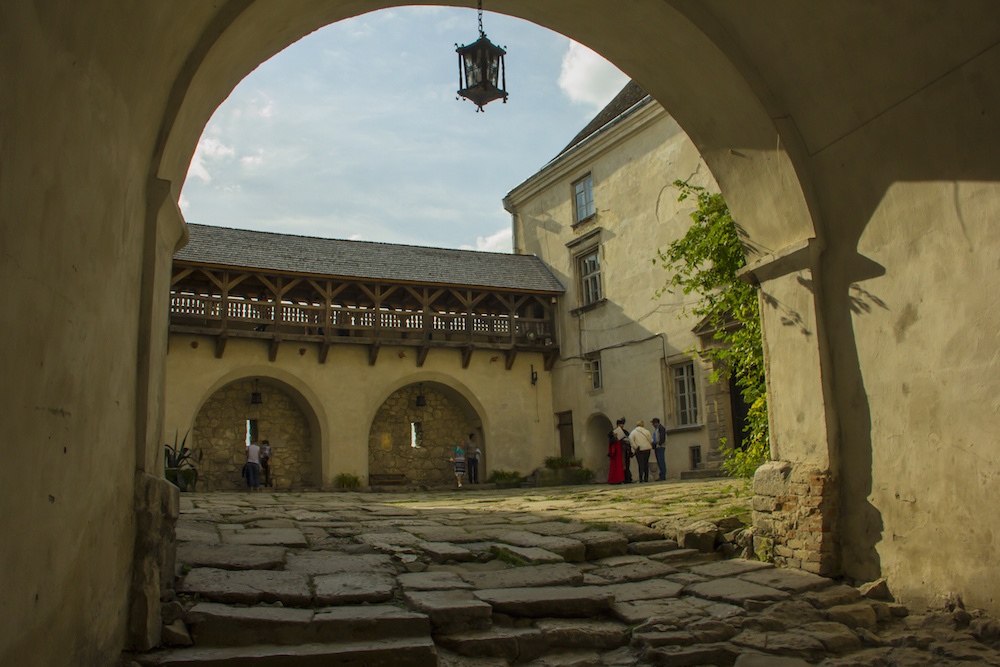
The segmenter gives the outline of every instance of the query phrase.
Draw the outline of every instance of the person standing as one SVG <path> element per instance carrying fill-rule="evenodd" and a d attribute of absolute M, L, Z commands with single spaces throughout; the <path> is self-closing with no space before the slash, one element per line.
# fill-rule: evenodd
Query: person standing
<path fill-rule="evenodd" d="M 658 469 L 658 481 L 665 481 L 666 477 L 665 448 L 667 439 L 666 430 L 658 418 L 654 418 L 650 421 L 653 427 L 653 447 Z"/>
<path fill-rule="evenodd" d="M 614 430 L 608 433 L 609 442 L 608 447 L 609 466 L 608 479 L 608 484 L 621 484 L 624 479 L 624 468 L 622 464 L 622 445 L 620 440 L 616 435 Z"/>
<path fill-rule="evenodd" d="M 251 492 L 255 492 L 259 491 L 260 456 L 260 447 L 255 443 L 251 442 L 246 449 L 247 480 L 247 484 Z"/>
<path fill-rule="evenodd" d="M 476 437 L 475 433 L 469 433 L 465 446 L 466 455 L 468 466 L 468 475 L 469 483 L 479 484 L 479 460 L 482 453 L 480 448 L 476 447 Z"/>
<path fill-rule="evenodd" d="M 466 472 L 467 462 L 465 447 L 465 443 L 461 442 L 453 448 L 451 461 L 452 461 L 458 489 L 462 487 L 462 479 Z"/>
<path fill-rule="evenodd" d="M 260 463 L 263 474 L 263 486 L 268 487 L 273 487 L 271 477 L 270 460 L 272 453 L 271 447 L 269 441 L 265 439 L 262 441 L 260 449 Z"/>
<path fill-rule="evenodd" d="M 637 460 L 639 477 L 639 482 L 649 482 L 649 460 L 652 449 L 652 436 L 648 430 L 644 427 L 644 422 L 640 420 L 628 436 L 634 449 Z"/>
<path fill-rule="evenodd" d="M 633 479 L 630 463 L 633 453 L 627 430 L 625 429 L 626 419 L 623 417 L 617 420 L 616 427 L 613 432 L 620 443 L 622 456 L 623 474 L 624 476 L 623 483 L 632 483 Z"/>

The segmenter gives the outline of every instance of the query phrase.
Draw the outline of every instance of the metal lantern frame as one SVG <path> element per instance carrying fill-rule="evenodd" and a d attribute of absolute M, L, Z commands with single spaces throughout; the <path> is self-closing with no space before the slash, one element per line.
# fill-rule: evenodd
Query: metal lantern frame
<path fill-rule="evenodd" d="M 477 112 L 484 111 L 483 107 L 490 102 L 501 98 L 506 104 L 508 95 L 506 90 L 504 57 L 507 53 L 504 49 L 490 42 L 483 29 L 482 20 L 482 0 L 478 2 L 479 40 L 464 46 L 455 45 L 459 58 L 459 86 L 458 95 L 471 101 L 478 107 Z"/>

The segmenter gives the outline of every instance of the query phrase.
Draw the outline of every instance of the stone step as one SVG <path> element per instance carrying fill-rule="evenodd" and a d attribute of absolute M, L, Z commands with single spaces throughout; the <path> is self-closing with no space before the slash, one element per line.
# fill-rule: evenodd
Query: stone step
<path fill-rule="evenodd" d="M 212 646 L 249 646 L 257 644 L 284 645 L 348 641 L 352 642 L 369 641 L 381 638 L 426 637 L 430 635 L 431 629 L 429 618 L 424 614 L 407 611 L 393 605 L 373 605 L 332 607 L 318 610 L 264 606 L 240 607 L 203 601 L 190 609 L 185 618 L 195 644 L 201 647 Z"/>
<path fill-rule="evenodd" d="M 165 650 L 132 656 L 133 660 L 145 667 L 361 667 L 436 667 L 438 661 L 436 647 L 428 636 L 349 642 L 304 644 L 293 646 L 259 645 L 231 647 L 197 647 Z"/>

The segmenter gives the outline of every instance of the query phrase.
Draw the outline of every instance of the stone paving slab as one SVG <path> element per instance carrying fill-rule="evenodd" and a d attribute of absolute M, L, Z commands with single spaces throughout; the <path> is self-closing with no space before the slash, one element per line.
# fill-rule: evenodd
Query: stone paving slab
<path fill-rule="evenodd" d="M 611 649 L 626 645 L 629 640 L 630 631 L 627 625 L 613 621 L 605 621 L 586 619 L 562 619 L 546 618 L 537 620 L 535 627 L 541 631 L 548 645 L 558 647 Z"/>
<path fill-rule="evenodd" d="M 513 568 L 492 572 L 464 572 L 460 574 L 463 580 L 480 589 L 489 589 L 512 588 L 539 586 L 575 586 L 583 583 L 583 575 L 578 567 L 564 563 L 553 563 Z"/>
<path fill-rule="evenodd" d="M 247 529 L 232 533 L 223 534 L 222 541 L 228 544 L 253 545 L 281 545 L 291 547 L 305 547 L 309 546 L 307 539 L 298 528 L 261 528 L 259 529 Z"/>
<path fill-rule="evenodd" d="M 734 578 L 724 578 L 690 585 L 686 587 L 685 591 L 690 594 L 704 599 L 726 602 L 736 605 L 742 605 L 749 600 L 762 601 L 773 601 L 785 599 L 789 596 L 787 592 Z"/>
<path fill-rule="evenodd" d="M 544 549 L 562 556 L 567 562 L 581 562 L 585 560 L 586 548 L 580 541 L 565 537 L 540 535 L 527 531 L 507 531 L 495 536 L 498 541 L 514 546 Z"/>
<path fill-rule="evenodd" d="M 525 563 L 535 565 L 550 563 L 558 563 L 565 562 L 565 559 L 560 555 L 539 547 L 523 547 L 507 544 L 493 544 L 490 549 L 495 549 L 502 553 L 507 552 Z"/>
<path fill-rule="evenodd" d="M 685 586 L 669 580 L 660 579 L 612 585 L 607 588 L 614 593 L 616 602 L 631 602 L 641 600 L 666 599 L 679 596 Z"/>
<path fill-rule="evenodd" d="M 397 571 L 390 556 L 383 554 L 346 554 L 338 551 L 327 550 L 323 551 L 309 551 L 297 553 L 288 553 L 285 570 L 310 575 L 345 573 L 375 574 L 380 573 L 393 574 Z"/>
<path fill-rule="evenodd" d="M 599 561 L 600 567 L 590 571 L 590 574 L 597 576 L 611 583 L 621 583 L 641 581 L 663 578 L 677 572 L 676 568 L 664 563 L 637 556 L 635 561 L 629 561 L 610 559 Z"/>
<path fill-rule="evenodd" d="M 425 590 L 452 590 L 471 589 L 473 586 L 456 573 L 444 571 L 428 571 L 424 572 L 406 573 L 398 575 L 397 580 L 404 589 L 418 591 Z"/>
<path fill-rule="evenodd" d="M 501 658 L 509 662 L 525 661 L 542 654 L 547 649 L 542 632 L 534 628 L 510 628 L 494 627 L 486 630 L 468 631 L 436 636 L 435 640 L 440 645 L 462 655 L 473 658 Z"/>
<path fill-rule="evenodd" d="M 136 662 L 145 667 L 161 667 L 191 665 L 220 667 L 242 665 L 264 665 L 273 666 L 294 664 L 298 667 L 323 667 L 331 665 L 345 665 L 371 667 L 437 667 L 436 647 L 430 637 L 404 637 L 350 642 L 301 644 L 296 646 L 260 645 L 241 647 L 194 647 L 157 652 L 135 656 Z"/>
<path fill-rule="evenodd" d="M 628 546 L 628 553 L 647 556 L 657 554 L 678 550 L 679 546 L 675 540 L 669 539 L 651 540 L 630 543 Z"/>
<path fill-rule="evenodd" d="M 751 572 L 739 575 L 740 579 L 754 583 L 794 593 L 799 593 L 827 588 L 833 585 L 834 581 L 828 578 L 799 570 L 780 568 L 770 568 Z"/>
<path fill-rule="evenodd" d="M 182 579 L 178 587 L 179 592 L 199 595 L 205 599 L 220 602 L 252 605 L 261 602 L 281 602 L 287 606 L 310 606 L 312 599 L 308 577 L 297 573 L 267 570 L 233 571 L 210 568 L 194 568 Z"/>
<path fill-rule="evenodd" d="M 626 537 L 618 532 L 601 530 L 575 533 L 572 538 L 584 544 L 586 561 L 590 561 L 617 556 L 625 555 L 628 551 L 629 543 Z"/>
<path fill-rule="evenodd" d="M 575 537 L 577 534 L 590 530 L 589 526 L 583 523 L 569 521 L 565 522 L 553 521 L 548 521 L 544 522 L 524 524 L 524 529 L 540 535 L 553 536 L 566 536 L 571 535 Z"/>
<path fill-rule="evenodd" d="M 367 574 L 361 577 L 357 573 L 322 574 L 312 578 L 315 592 L 314 597 L 316 604 L 323 605 L 345 605 L 365 603 L 376 603 L 385 602 L 391 599 L 396 585 L 396 580 L 394 576 L 386 574 Z"/>
<path fill-rule="evenodd" d="M 552 617 L 588 618 L 609 610 L 614 600 L 614 594 L 605 587 L 593 586 L 547 586 L 535 587 L 476 590 L 474 594 L 477 598 L 487 603 L 497 612 L 517 617 L 531 618 Z"/>
<path fill-rule="evenodd" d="M 281 546 L 256 546 L 209 544 L 198 542 L 180 542 L 177 548 L 177 561 L 191 567 L 206 567 L 230 570 L 279 569 L 284 566 L 284 560 L 287 549 Z"/>
<path fill-rule="evenodd" d="M 613 523 L 606 526 L 607 529 L 623 534 L 630 542 L 653 541 L 659 541 L 664 540 L 666 536 L 660 531 L 651 528 L 645 525 L 637 523 L 625 522 L 627 523 Z"/>
<path fill-rule="evenodd" d="M 476 560 L 476 555 L 472 551 L 459 545 L 448 542 L 424 542 L 416 545 L 436 563 L 443 563 L 451 561 L 462 562 Z"/>
<path fill-rule="evenodd" d="M 480 540 L 480 536 L 475 533 L 460 527 L 436 525 L 430 526 L 412 525 L 402 527 L 402 529 L 418 537 L 422 540 L 429 542 L 452 542 L 456 543 L 473 542 Z"/>
<path fill-rule="evenodd" d="M 177 523 L 175 530 L 175 535 L 178 542 L 196 542 L 206 544 L 219 544 L 221 541 L 218 530 L 215 524 L 196 522 L 182 520 Z"/>
<path fill-rule="evenodd" d="M 713 578 L 733 576 L 764 569 L 773 570 L 774 566 L 771 564 L 758 561 L 739 559 L 734 559 L 730 560 L 724 560 L 696 566 L 690 568 L 690 572 L 703 576 Z"/>
<path fill-rule="evenodd" d="M 200 602 L 187 612 L 185 619 L 191 629 L 193 639 L 199 646 L 247 646 L 261 643 L 282 644 L 309 643 L 305 638 L 314 614 L 313 609 L 264 606 L 243 607 L 211 602 Z"/>
<path fill-rule="evenodd" d="M 449 591 L 405 591 L 404 598 L 411 609 L 425 614 L 429 617 L 435 633 L 444 634 L 488 627 L 491 622 L 493 610 L 489 604 L 475 597 L 471 591 L 461 590 L 451 590 Z"/>

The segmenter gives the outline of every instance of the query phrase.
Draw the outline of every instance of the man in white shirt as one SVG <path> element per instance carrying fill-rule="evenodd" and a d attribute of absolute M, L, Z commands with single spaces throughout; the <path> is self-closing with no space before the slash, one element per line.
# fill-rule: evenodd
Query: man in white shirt
<path fill-rule="evenodd" d="M 640 483 L 649 481 L 649 460 L 652 449 L 652 436 L 648 430 L 644 428 L 644 421 L 638 421 L 636 426 L 629 435 L 637 459 L 639 478 Z"/>

